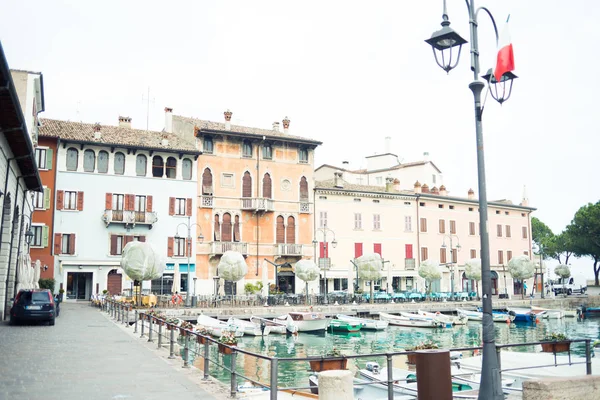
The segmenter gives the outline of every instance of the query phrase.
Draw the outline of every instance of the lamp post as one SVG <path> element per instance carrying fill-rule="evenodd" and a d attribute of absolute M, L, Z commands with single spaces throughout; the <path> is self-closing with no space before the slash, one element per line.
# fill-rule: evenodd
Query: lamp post
<path fill-rule="evenodd" d="M 186 280 L 187 284 L 186 293 L 185 307 L 191 307 L 191 298 L 189 288 L 190 278 L 189 274 L 190 270 L 190 260 L 191 248 L 188 248 L 188 242 L 191 247 L 191 230 L 192 226 L 197 226 L 201 231 L 201 227 L 196 223 L 191 223 L 191 217 L 188 216 L 187 220 L 188 219 L 187 223 L 181 223 L 177 225 L 176 229 L 176 233 L 174 237 L 178 242 L 181 238 L 178 232 L 180 225 L 187 227 L 186 248 L 185 250 L 187 255 L 187 276 Z M 201 232 L 197 238 L 202 244 L 204 238 Z M 194 296 L 195 294 L 195 277 L 194 279 Z"/>
<path fill-rule="evenodd" d="M 504 279 L 504 283 L 505 299 L 508 299 L 508 295 L 506 279 L 506 267 L 503 263 L 502 266 Z"/>
<path fill-rule="evenodd" d="M 326 227 L 321 228 L 317 228 L 316 233 L 321 232 L 323 235 L 324 251 L 323 255 L 324 255 L 323 259 L 329 260 L 329 255 L 327 237 L 327 233 L 331 233 L 333 236 L 332 244 L 333 248 L 336 248 L 337 244 L 335 237 L 335 232 L 330 229 Z M 330 261 L 326 261 L 323 266 L 324 278 L 324 303 L 327 304 L 328 302 L 327 295 L 328 287 L 326 273 L 327 269 L 329 266 Z M 317 245 L 316 234 L 315 234 L 315 238 L 313 241 L 313 245 L 315 246 Z"/>
<path fill-rule="evenodd" d="M 544 276 L 543 263 L 543 252 L 544 250 L 542 245 L 540 244 L 536 245 L 534 242 L 533 249 L 534 251 L 538 251 L 540 259 L 539 264 L 539 273 L 541 280 L 541 298 L 544 299 L 545 297 Z M 536 271 L 537 273 L 537 269 L 536 267 Z"/>
<path fill-rule="evenodd" d="M 450 260 L 451 286 L 451 299 L 454 299 L 455 288 L 454 281 L 455 276 L 454 265 L 453 248 L 456 248 L 458 253 L 461 248 L 459 241 L 459 237 L 454 234 L 445 234 L 443 238 L 443 243 L 441 247 L 445 249 L 447 247 L 445 242 L 447 237 L 449 239 L 450 255 L 451 260 Z M 453 247 L 453 239 L 456 238 L 457 244 L 455 247 Z M 448 265 L 448 263 L 445 264 Z"/>
<path fill-rule="evenodd" d="M 489 252 L 489 240 L 487 227 L 488 217 L 484 153 L 482 129 L 482 120 L 483 108 L 481 102 L 481 92 L 485 85 L 479 78 L 480 73 L 478 39 L 478 13 L 483 10 L 491 19 L 498 43 L 498 34 L 495 21 L 490 11 L 486 7 L 475 8 L 475 0 L 466 0 L 467 9 L 469 17 L 471 44 L 470 42 L 471 68 L 474 80 L 468 85 L 473 94 L 474 102 L 477 153 L 479 200 L 480 234 L 482 277 L 482 294 L 483 317 L 482 321 L 483 351 L 481 382 L 478 395 L 479 399 L 492 400 L 504 399 L 501 384 L 499 363 L 495 345 L 495 333 L 492 317 L 491 274 Z M 461 46 L 468 42 L 451 28 L 446 5 L 446 0 L 443 3 L 442 29 L 433 33 L 430 39 L 425 41 L 432 47 L 436 62 L 447 73 L 459 64 Z M 488 83 L 493 98 L 501 104 L 510 97 L 512 90 L 512 84 L 516 76 L 509 71 L 501 76 L 499 83 L 491 73 L 483 77 Z M 458 51 L 454 60 L 452 51 L 456 46 Z"/>

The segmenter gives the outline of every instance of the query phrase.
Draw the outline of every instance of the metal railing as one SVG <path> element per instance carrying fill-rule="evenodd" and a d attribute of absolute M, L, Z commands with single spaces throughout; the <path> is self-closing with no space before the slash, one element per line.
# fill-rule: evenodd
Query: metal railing
<path fill-rule="evenodd" d="M 340 357 L 272 357 L 244 350 L 235 346 L 226 345 L 206 335 L 176 325 L 149 313 L 133 309 L 128 305 L 109 299 L 100 301 L 99 306 L 117 322 L 134 325 L 134 334 L 140 332 L 140 338 L 147 338 L 147 342 L 157 342 L 157 350 L 168 346 L 170 359 L 178 358 L 175 354 L 175 346 L 183 347 L 180 355 L 183 359 L 183 368 L 190 368 L 190 359 L 198 357 L 202 359 L 204 380 L 210 379 L 211 373 L 211 364 L 229 373 L 230 396 L 234 399 L 238 390 L 238 377 L 250 382 L 257 386 L 278 389 L 270 391 L 270 400 L 278 399 L 278 391 L 307 390 L 315 387 L 307 386 L 279 387 L 279 371 L 282 363 L 309 363 L 313 362 L 355 360 L 366 359 L 372 360 L 384 358 L 387 369 L 387 375 L 384 379 L 358 383 L 358 385 L 387 385 L 388 400 L 394 399 L 394 385 L 410 378 L 398 379 L 393 377 L 393 357 L 417 354 L 413 351 L 389 352 L 362 355 L 351 355 Z M 554 352 L 554 363 L 540 365 L 501 369 L 499 373 L 536 368 L 567 366 L 585 364 L 587 376 L 592 374 L 592 351 L 590 338 L 564 341 L 570 343 L 585 343 L 585 361 L 572 361 L 570 346 L 568 352 L 568 362 L 558 362 L 556 350 Z M 245 375 L 236 369 L 237 356 L 250 357 L 268 363 L 270 369 L 268 382 L 262 382 Z M 538 345 L 556 342 L 530 342 L 526 343 L 495 345 L 500 359 L 502 349 Z M 220 353 L 229 354 L 229 367 L 225 362 L 225 358 L 220 362 L 216 359 L 211 358 L 211 347 L 217 345 Z M 447 350 L 452 351 L 468 351 L 481 350 L 483 347 L 461 347 Z M 462 374 L 457 374 L 453 376 L 478 374 L 477 370 Z M 511 391 L 523 391 L 518 388 L 510 388 Z"/>

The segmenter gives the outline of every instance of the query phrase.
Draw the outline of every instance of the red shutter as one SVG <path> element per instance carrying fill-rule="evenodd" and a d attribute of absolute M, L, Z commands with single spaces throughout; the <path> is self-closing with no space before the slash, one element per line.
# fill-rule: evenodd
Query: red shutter
<path fill-rule="evenodd" d="M 134 237 L 130 235 L 126 235 L 128 236 L 125 236 L 124 240 L 124 244 L 123 249 L 130 241 L 131 243 L 134 239 Z"/>
<path fill-rule="evenodd" d="M 75 253 L 75 241 L 76 235 L 74 234 L 70 234 L 69 247 L 69 253 L 67 254 L 74 255 Z"/>
<path fill-rule="evenodd" d="M 174 253 L 174 238 L 169 236 L 168 241 L 167 256 L 169 257 L 173 257 Z"/>
<path fill-rule="evenodd" d="M 413 248 L 412 244 L 405 244 L 405 258 L 410 259 L 414 258 L 413 257 Z"/>
<path fill-rule="evenodd" d="M 81 192 L 77 192 L 77 210 L 79 211 L 83 211 L 84 199 L 84 192 L 80 191 Z"/>
<path fill-rule="evenodd" d="M 323 242 L 319 242 L 320 252 L 320 258 L 324 258 L 325 256 L 325 243 Z"/>
<path fill-rule="evenodd" d="M 105 198 L 105 210 L 112 210 L 112 193 L 106 193 Z"/>
<path fill-rule="evenodd" d="M 382 245 L 379 243 L 374 243 L 374 253 L 376 253 L 382 256 Z"/>
<path fill-rule="evenodd" d="M 192 198 L 187 198 L 186 201 L 186 216 L 192 216 Z"/>
<path fill-rule="evenodd" d="M 140 242 L 145 242 L 146 240 L 146 236 L 140 236 L 139 239 Z"/>
<path fill-rule="evenodd" d="M 363 244 L 361 243 L 355 243 L 355 258 L 362 256 L 363 252 Z"/>
<path fill-rule="evenodd" d="M 110 255 L 116 255 L 117 253 L 117 240 L 118 236 L 116 235 L 111 235 L 110 238 Z"/>
<path fill-rule="evenodd" d="M 57 201 L 56 208 L 58 210 L 62 210 L 64 207 L 64 191 L 62 190 L 57 190 L 56 201 Z"/>
<path fill-rule="evenodd" d="M 169 200 L 169 215 L 175 215 L 175 199 L 174 197 L 170 197 Z"/>
<path fill-rule="evenodd" d="M 58 233 L 55 233 L 54 236 L 54 255 L 58 255 L 61 254 L 61 248 L 62 234 Z"/>
<path fill-rule="evenodd" d="M 128 194 L 130 195 L 126 195 L 127 208 L 126 209 L 130 211 L 133 211 L 135 208 L 135 195 L 133 194 Z"/>
<path fill-rule="evenodd" d="M 152 196 L 148 195 L 146 198 L 146 211 L 148 212 L 152 212 L 153 202 L 152 203 L 153 199 Z"/>

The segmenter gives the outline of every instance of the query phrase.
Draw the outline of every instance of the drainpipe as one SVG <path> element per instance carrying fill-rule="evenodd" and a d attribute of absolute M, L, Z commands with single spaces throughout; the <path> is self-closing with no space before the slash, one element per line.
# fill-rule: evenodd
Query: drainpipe
<path fill-rule="evenodd" d="M 255 210 L 256 216 L 256 267 L 255 276 L 259 276 L 259 247 L 260 241 L 259 214 L 258 210 Z M 260 145 L 257 145 L 257 160 L 256 169 L 257 173 L 256 180 L 256 190 L 257 202 L 259 195 L 259 186 L 260 164 Z M 265 141 L 266 137 L 264 135 L 261 144 Z M 258 206 L 258 202 L 256 205 Z"/>

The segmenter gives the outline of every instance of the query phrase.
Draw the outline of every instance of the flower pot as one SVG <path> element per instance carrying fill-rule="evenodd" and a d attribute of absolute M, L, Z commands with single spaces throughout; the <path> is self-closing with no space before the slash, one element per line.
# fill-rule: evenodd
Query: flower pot
<path fill-rule="evenodd" d="M 185 337 L 187 333 L 188 332 L 184 329 L 186 328 L 181 328 L 180 326 L 179 331 L 180 329 L 180 335 L 183 337 Z"/>
<path fill-rule="evenodd" d="M 207 340 L 206 337 L 199 335 L 197 335 L 197 343 L 200 344 L 205 344 Z"/>
<path fill-rule="evenodd" d="M 415 365 L 416 363 L 417 358 L 417 354 L 413 353 L 411 354 L 407 354 L 407 363 Z"/>
<path fill-rule="evenodd" d="M 550 342 L 548 343 L 542 343 L 542 351 L 545 352 L 557 353 L 562 352 L 566 352 L 570 350 L 570 342 Z"/>
<path fill-rule="evenodd" d="M 347 359 L 339 359 L 335 360 L 327 359 L 320 360 L 310 361 L 310 366 L 312 371 L 318 372 L 330 370 L 345 370 L 347 366 Z"/>
<path fill-rule="evenodd" d="M 231 347 L 227 347 L 226 345 L 218 343 L 218 349 L 219 353 L 225 354 L 229 355 L 233 353 L 233 349 Z"/>

